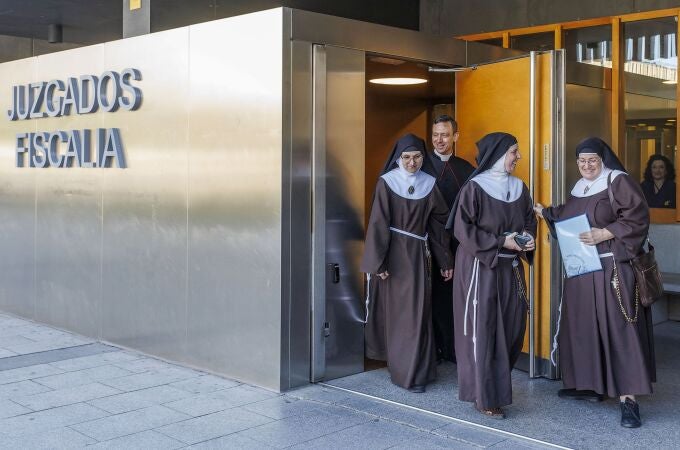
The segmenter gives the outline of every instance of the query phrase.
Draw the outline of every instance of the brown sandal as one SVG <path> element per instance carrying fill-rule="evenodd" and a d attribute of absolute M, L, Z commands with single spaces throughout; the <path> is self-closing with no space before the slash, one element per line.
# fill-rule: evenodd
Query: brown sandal
<path fill-rule="evenodd" d="M 481 408 L 476 405 L 475 406 L 475 407 L 479 412 L 487 417 L 495 419 L 504 419 L 506 416 L 504 410 L 500 408 L 489 408 L 487 409 Z"/>

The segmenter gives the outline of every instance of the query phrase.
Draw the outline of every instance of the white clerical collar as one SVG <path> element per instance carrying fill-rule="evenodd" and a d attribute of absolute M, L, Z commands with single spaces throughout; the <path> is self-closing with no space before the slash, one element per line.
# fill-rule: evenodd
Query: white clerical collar
<path fill-rule="evenodd" d="M 491 168 L 472 178 L 472 181 L 476 182 L 487 194 L 496 199 L 506 202 L 514 202 L 522 195 L 524 183 L 519 179 L 509 174 L 505 169 L 505 154 L 502 157 L 497 160 Z"/>
<path fill-rule="evenodd" d="M 447 154 L 443 154 L 439 152 L 435 149 L 434 152 L 442 161 L 446 162 L 451 158 L 452 154 L 453 153 Z"/>
<path fill-rule="evenodd" d="M 595 180 L 586 180 L 585 178 L 581 178 L 574 186 L 571 192 L 572 196 L 581 198 L 591 196 L 601 192 L 608 188 L 607 181 L 609 175 L 611 172 L 611 178 L 612 182 L 617 176 L 626 173 L 618 170 L 612 170 L 604 166 L 601 173 Z"/>
<path fill-rule="evenodd" d="M 412 174 L 402 167 L 401 159 L 397 160 L 398 167 L 381 176 L 385 181 L 393 192 L 401 197 L 408 199 L 420 199 L 426 197 L 431 191 L 435 185 L 436 179 L 430 175 L 420 170 Z"/>

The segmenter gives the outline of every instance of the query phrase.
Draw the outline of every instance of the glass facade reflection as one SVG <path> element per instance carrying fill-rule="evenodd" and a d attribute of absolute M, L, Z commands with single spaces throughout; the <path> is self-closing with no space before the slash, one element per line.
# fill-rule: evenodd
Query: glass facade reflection
<path fill-rule="evenodd" d="M 624 23 L 624 72 L 626 131 L 624 163 L 630 174 L 640 181 L 650 207 L 667 208 L 674 208 L 676 194 L 673 165 L 677 150 L 676 120 L 677 102 L 677 24 L 674 17 Z"/>

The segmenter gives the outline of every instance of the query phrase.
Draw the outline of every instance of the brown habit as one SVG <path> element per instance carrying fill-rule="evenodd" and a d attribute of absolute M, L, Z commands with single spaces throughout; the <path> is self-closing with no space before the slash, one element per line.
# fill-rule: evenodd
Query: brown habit
<path fill-rule="evenodd" d="M 603 270 L 565 279 L 560 325 L 559 348 L 560 366 L 565 387 L 581 390 L 592 390 L 600 394 L 616 397 L 626 394 L 648 394 L 652 392 L 651 384 L 655 379 L 655 368 L 651 310 L 639 305 L 639 316 L 636 323 L 628 323 L 624 318 L 612 281 L 615 260 L 619 272 L 621 299 L 627 314 L 632 318 L 635 313 L 634 276 L 628 260 L 638 253 L 647 235 L 649 223 L 649 211 L 639 186 L 625 173 L 613 179 L 611 186 L 617 215 L 613 211 L 607 190 L 587 197 L 570 196 L 565 205 L 544 209 L 543 216 L 550 222 L 563 220 L 583 214 L 587 215 L 591 227 L 605 228 L 614 234 L 614 239 L 597 244 L 597 250 L 601 254 L 612 252 L 614 257 L 601 257 Z"/>
<path fill-rule="evenodd" d="M 443 227 L 448 214 L 448 208 L 438 188 L 434 186 L 429 194 L 420 199 L 406 199 L 393 192 L 381 177 L 377 184 L 366 237 L 365 249 L 361 266 L 362 272 L 371 274 L 368 313 L 366 328 L 366 354 L 369 358 L 387 361 L 392 382 L 404 388 L 425 384 L 434 380 L 436 373 L 435 348 L 431 314 L 431 284 L 429 268 L 430 261 L 425 241 L 389 230 L 393 227 L 420 236 L 429 235 L 428 246 L 442 268 L 452 268 L 449 238 Z M 382 281 L 376 274 L 389 271 L 389 277 Z"/>
<path fill-rule="evenodd" d="M 474 402 L 481 408 L 487 409 L 504 406 L 512 403 L 511 371 L 521 352 L 525 330 L 527 315 L 526 299 L 519 295 L 517 274 L 513 266 L 514 263 L 523 283 L 523 267 L 519 260 L 520 254 L 502 247 L 505 240 L 504 232 L 527 232 L 535 237 L 537 225 L 530 196 L 525 185 L 518 200 L 506 202 L 491 197 L 475 181 L 466 183 L 461 192 L 453 226 L 455 236 L 460 243 L 456 256 L 453 290 L 455 342 L 460 400 Z M 524 253 L 526 257 L 531 261 L 533 253 Z M 478 303 L 474 305 L 475 289 Z"/>

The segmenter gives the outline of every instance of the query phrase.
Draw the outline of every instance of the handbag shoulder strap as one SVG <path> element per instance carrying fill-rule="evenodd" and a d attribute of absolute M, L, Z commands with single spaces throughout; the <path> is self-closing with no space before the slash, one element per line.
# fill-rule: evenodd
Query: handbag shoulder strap
<path fill-rule="evenodd" d="M 614 201 L 613 194 L 611 188 L 611 179 L 613 171 L 608 174 L 607 181 L 607 187 L 609 200 L 615 215 L 616 215 L 616 211 L 614 209 Z"/>
<path fill-rule="evenodd" d="M 611 205 L 615 215 L 616 215 L 616 211 L 614 205 L 614 201 L 613 194 L 611 188 L 611 177 L 613 172 L 608 173 L 607 182 L 608 195 L 610 202 Z M 644 249 L 644 245 L 646 241 L 648 247 L 648 251 L 654 251 L 654 247 L 649 239 L 649 235 L 647 235 L 642 243 L 642 244 L 641 248 Z"/>

